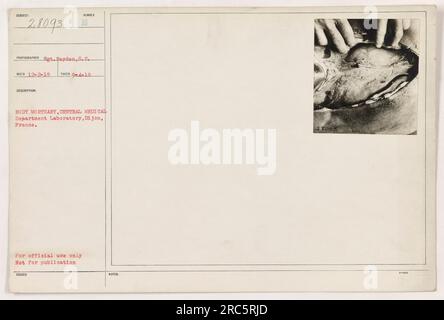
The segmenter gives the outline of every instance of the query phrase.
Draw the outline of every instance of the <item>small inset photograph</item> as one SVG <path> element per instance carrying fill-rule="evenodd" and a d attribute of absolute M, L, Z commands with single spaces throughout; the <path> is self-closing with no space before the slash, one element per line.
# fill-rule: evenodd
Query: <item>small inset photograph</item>
<path fill-rule="evenodd" d="M 314 24 L 314 87 L 313 91 L 314 125 L 314 133 L 344 133 L 413 135 L 417 133 L 418 93 L 419 34 L 419 19 L 315 19 Z"/>

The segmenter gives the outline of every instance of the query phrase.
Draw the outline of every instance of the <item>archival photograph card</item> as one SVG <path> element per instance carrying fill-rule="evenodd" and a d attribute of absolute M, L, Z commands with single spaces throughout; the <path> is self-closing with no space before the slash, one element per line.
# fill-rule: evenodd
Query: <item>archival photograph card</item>
<path fill-rule="evenodd" d="M 10 138 L 9 291 L 19 293 L 72 292 L 264 292 L 327 291 L 382 292 L 435 291 L 436 282 L 435 205 L 436 161 L 436 7 L 423 5 L 390 7 L 172 8 L 57 8 L 9 9 L 9 132 Z"/>

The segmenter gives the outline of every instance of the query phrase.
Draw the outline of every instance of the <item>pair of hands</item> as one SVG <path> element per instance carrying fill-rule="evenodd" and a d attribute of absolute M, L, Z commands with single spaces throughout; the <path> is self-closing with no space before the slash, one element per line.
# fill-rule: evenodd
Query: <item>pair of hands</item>
<path fill-rule="evenodd" d="M 344 53 L 348 52 L 349 48 L 355 45 L 356 43 L 352 27 L 347 19 L 316 19 L 314 28 L 316 39 L 319 45 L 324 46 L 328 44 L 330 40 L 333 45 L 339 52 Z M 385 37 L 388 31 L 392 28 L 393 37 L 388 45 L 395 47 L 399 46 L 399 42 L 403 36 L 405 30 L 409 29 L 411 24 L 410 19 L 398 19 L 394 20 L 390 19 L 379 19 L 378 22 L 376 34 L 376 45 L 379 49 L 384 43 Z"/>

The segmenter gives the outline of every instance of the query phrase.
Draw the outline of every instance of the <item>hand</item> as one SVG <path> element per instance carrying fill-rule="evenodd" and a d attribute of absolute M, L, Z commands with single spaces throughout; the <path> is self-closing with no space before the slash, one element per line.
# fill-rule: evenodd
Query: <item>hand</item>
<path fill-rule="evenodd" d="M 346 53 L 356 42 L 354 35 L 353 30 L 350 24 L 347 19 L 316 19 L 314 23 L 315 35 L 317 41 L 319 45 L 324 46 L 328 44 L 329 40 L 331 40 L 335 48 L 341 53 Z"/>
<path fill-rule="evenodd" d="M 387 27 L 389 23 L 393 28 L 392 30 L 394 35 L 392 40 L 387 44 L 394 47 L 398 47 L 400 41 L 404 34 L 404 31 L 410 28 L 411 24 L 411 19 L 395 19 L 397 20 L 379 19 L 378 24 L 376 35 L 376 45 L 379 49 L 384 43 L 385 37 L 387 33 L 388 29 Z"/>

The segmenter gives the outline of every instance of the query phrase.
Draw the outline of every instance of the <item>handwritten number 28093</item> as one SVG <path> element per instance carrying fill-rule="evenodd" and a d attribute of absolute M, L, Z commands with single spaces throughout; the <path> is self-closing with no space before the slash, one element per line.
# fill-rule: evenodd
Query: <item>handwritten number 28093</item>
<path fill-rule="evenodd" d="M 36 19 L 33 18 L 29 19 L 27 28 L 50 28 L 51 30 L 51 34 L 57 28 L 62 28 L 63 26 L 63 21 L 62 19 L 50 18 L 44 18 Z"/>

